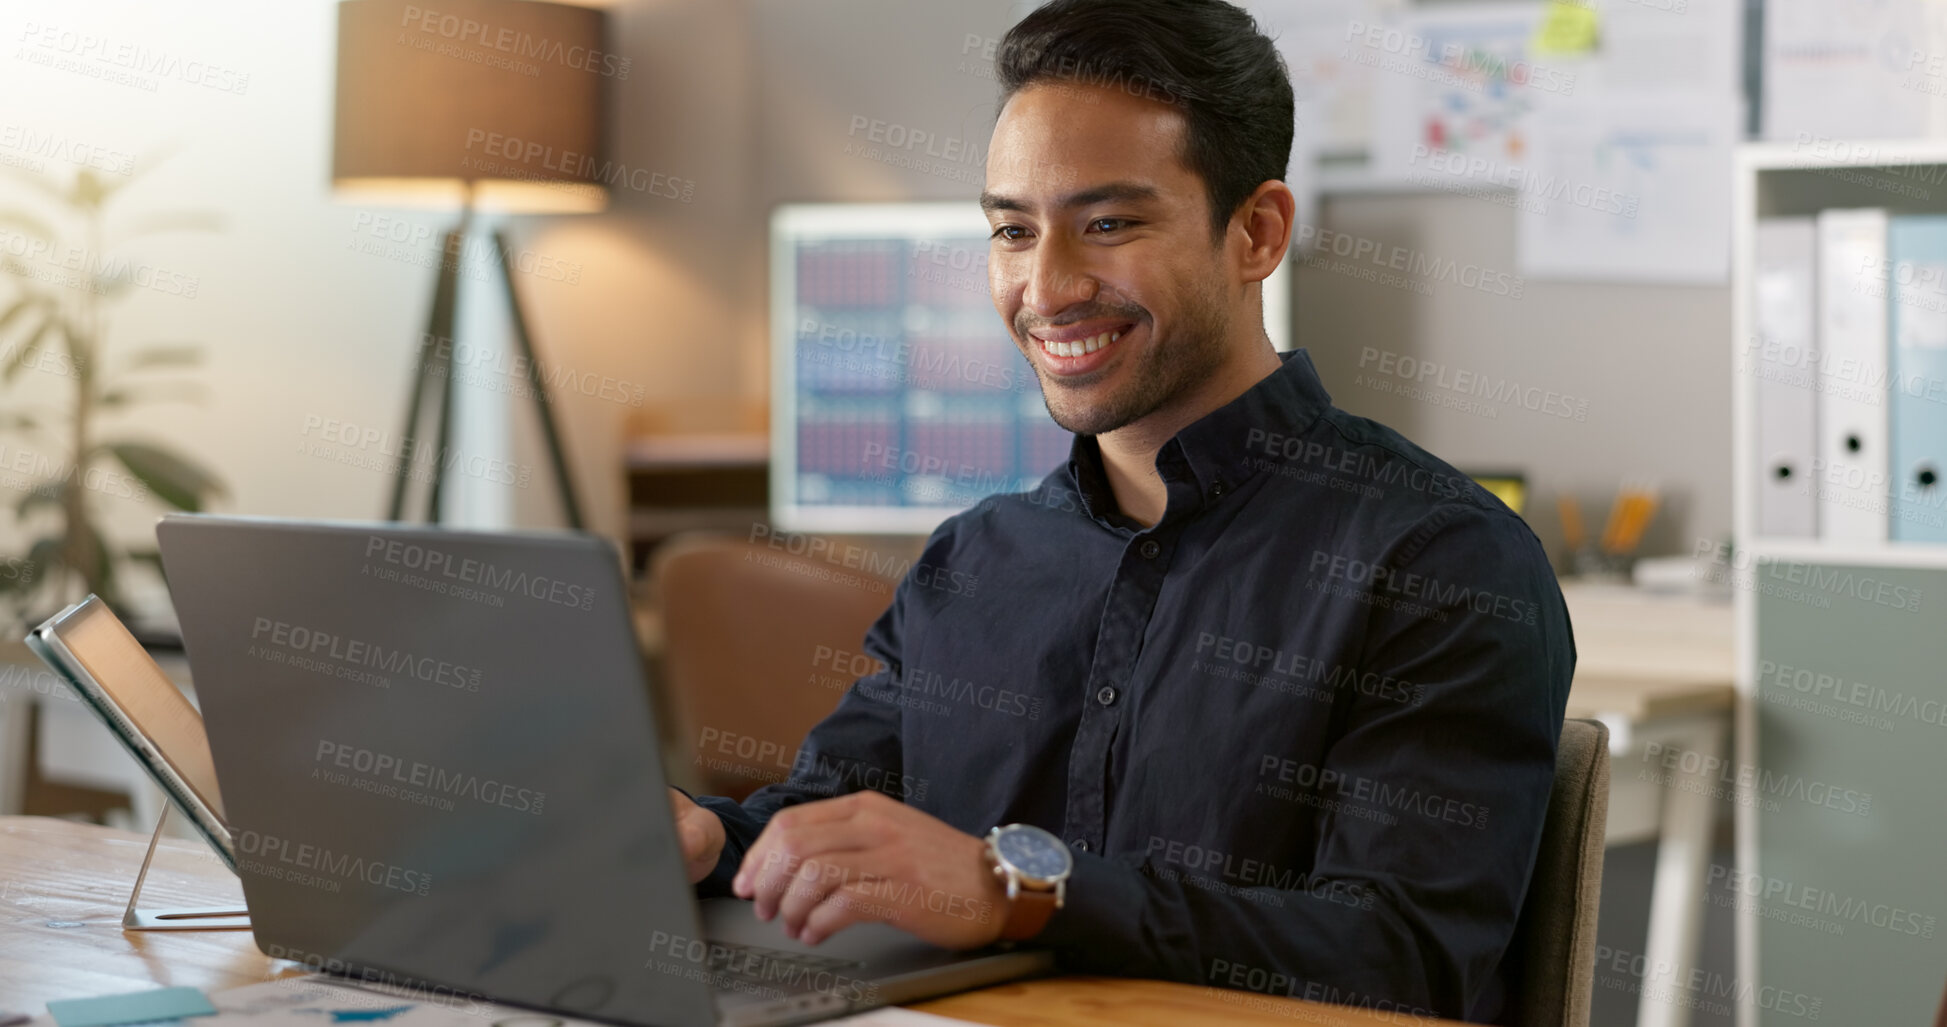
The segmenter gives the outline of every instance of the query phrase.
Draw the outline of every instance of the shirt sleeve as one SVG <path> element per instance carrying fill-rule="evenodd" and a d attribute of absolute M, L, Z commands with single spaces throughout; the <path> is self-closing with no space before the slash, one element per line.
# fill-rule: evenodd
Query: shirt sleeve
<path fill-rule="evenodd" d="M 1501 1012 L 1495 973 L 1512 934 L 1538 848 L 1575 653 L 1567 613 L 1545 554 L 1525 524 L 1503 512 L 1454 505 L 1423 519 L 1383 563 L 1395 577 L 1391 594 L 1418 594 L 1427 601 L 1408 610 L 1376 603 L 1369 617 L 1363 668 L 1420 684 L 1420 701 L 1410 704 L 1345 688 L 1333 704 L 1336 740 L 1317 774 L 1298 775 L 1320 824 L 1309 870 L 1277 877 L 1278 886 L 1216 890 L 1137 853 L 1118 858 L 1078 853 L 1065 904 L 1039 936 L 1071 969 L 1169 979 L 1412 1014 L 1457 1018 Z"/>
<path fill-rule="evenodd" d="M 902 580 L 889 607 L 867 631 L 862 652 L 880 662 L 883 668 L 856 681 L 832 712 L 810 731 L 797 753 L 787 780 L 760 788 L 740 802 L 724 797 L 692 797 L 695 802 L 717 814 L 725 829 L 725 845 L 715 870 L 695 886 L 700 897 L 727 896 L 743 857 L 774 813 L 789 806 L 865 790 L 882 790 L 896 798 L 907 799 L 907 778 L 903 775 L 898 698 L 903 613 L 909 585 Z"/>

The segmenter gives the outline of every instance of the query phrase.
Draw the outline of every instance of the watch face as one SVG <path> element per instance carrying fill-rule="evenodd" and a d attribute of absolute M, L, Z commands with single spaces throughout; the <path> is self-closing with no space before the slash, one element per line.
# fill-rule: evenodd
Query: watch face
<path fill-rule="evenodd" d="M 1051 834 L 1039 828 L 1021 826 L 1003 830 L 996 839 L 995 847 L 1000 857 L 1013 867 L 1024 877 L 1035 880 L 1049 881 L 1060 877 L 1072 869 L 1072 858 L 1066 846 Z"/>

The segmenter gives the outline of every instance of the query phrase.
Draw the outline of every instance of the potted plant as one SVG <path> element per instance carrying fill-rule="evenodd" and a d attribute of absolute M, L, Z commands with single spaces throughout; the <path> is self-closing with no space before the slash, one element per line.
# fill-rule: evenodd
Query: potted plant
<path fill-rule="evenodd" d="M 31 624 L 92 591 L 126 616 L 120 580 L 130 563 L 158 564 L 153 544 L 125 546 L 101 531 L 96 502 L 108 496 L 154 502 L 168 509 L 197 511 L 225 487 L 201 464 L 131 430 L 123 415 L 157 401 L 200 401 L 198 384 L 181 376 L 201 363 L 201 349 L 192 343 L 152 343 L 109 351 L 107 312 L 139 285 L 194 295 L 195 280 L 157 272 L 153 266 L 112 255 L 116 249 L 137 238 L 162 232 L 214 230 L 219 222 L 209 214 L 125 212 L 115 203 L 146 169 L 129 168 L 126 175 L 104 175 L 84 166 L 67 182 L 10 168 L 54 214 L 50 219 L 26 208 L 0 209 L 0 231 L 12 237 L 0 250 L 0 269 L 12 295 L 0 299 L 0 451 L 8 454 L 0 479 L 19 490 L 12 514 L 31 542 L 7 562 L 12 572 L 0 575 L 0 600 L 15 620 Z"/>

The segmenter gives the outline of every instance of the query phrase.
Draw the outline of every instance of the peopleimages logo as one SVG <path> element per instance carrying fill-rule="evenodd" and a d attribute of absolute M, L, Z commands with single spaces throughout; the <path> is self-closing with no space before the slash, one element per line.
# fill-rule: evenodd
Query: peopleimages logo
<path fill-rule="evenodd" d="M 245 829 L 235 837 L 236 849 L 240 857 L 236 867 L 241 871 L 331 892 L 338 892 L 342 881 L 362 882 L 374 886 L 423 896 L 429 893 L 432 878 L 430 874 L 356 856 L 308 843 L 299 843 Z"/>
<path fill-rule="evenodd" d="M 319 740 L 315 754 L 313 778 L 326 779 L 332 768 L 371 776 L 373 783 L 403 786 L 406 790 L 391 796 L 413 800 L 410 788 L 425 789 L 439 797 L 458 797 L 535 815 L 543 813 L 545 793 L 468 773 L 448 770 L 422 762 L 330 740 Z M 331 783 L 351 784 L 348 775 L 340 774 L 347 780 L 332 780 Z M 453 807 L 449 801 L 441 807 L 449 810 Z"/>
<path fill-rule="evenodd" d="M 457 559 L 443 550 L 374 535 L 367 538 L 365 557 L 377 557 L 384 563 L 455 583 L 531 598 L 583 610 L 592 610 L 596 592 L 593 588 L 523 571 L 515 570 L 472 558 Z"/>
<path fill-rule="evenodd" d="M 405 5 L 400 23 L 401 27 L 455 42 L 476 45 L 515 57 L 558 64 L 573 69 L 623 80 L 628 77 L 633 59 L 579 45 L 571 45 L 502 26 L 497 28 L 489 24 L 412 5 Z"/>
<path fill-rule="evenodd" d="M 480 669 L 366 641 L 346 638 L 339 634 L 258 616 L 253 623 L 251 637 L 254 641 L 276 646 L 290 652 L 335 662 L 343 665 L 391 674 L 402 674 L 424 683 L 473 692 L 479 691 L 482 677 Z"/>

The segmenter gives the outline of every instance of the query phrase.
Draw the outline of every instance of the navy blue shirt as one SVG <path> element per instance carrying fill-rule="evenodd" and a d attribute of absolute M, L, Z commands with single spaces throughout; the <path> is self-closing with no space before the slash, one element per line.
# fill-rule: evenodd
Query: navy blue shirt
<path fill-rule="evenodd" d="M 940 526 L 864 644 L 885 669 L 862 678 L 804 742 L 789 778 L 737 802 L 701 799 L 725 821 L 728 844 L 703 894 L 721 893 L 771 813 L 793 804 L 869 788 L 883 790 L 973 835 L 1017 821 L 1055 831 L 1076 855 L 1065 903 L 1039 937 L 1072 970 L 1154 977 L 1387 1010 L 1487 1021 L 1505 1015 L 1511 980 L 1503 961 L 1536 856 L 1575 654 L 1567 612 L 1543 549 L 1524 521 L 1467 477 L 1383 425 L 1336 410 L 1301 350 L 1242 396 L 1177 433 L 1156 457 L 1168 499 L 1162 520 L 1146 529 L 1118 514 L 1093 437 L 1077 436 L 1070 461 L 1030 492 L 989 497 Z"/>

